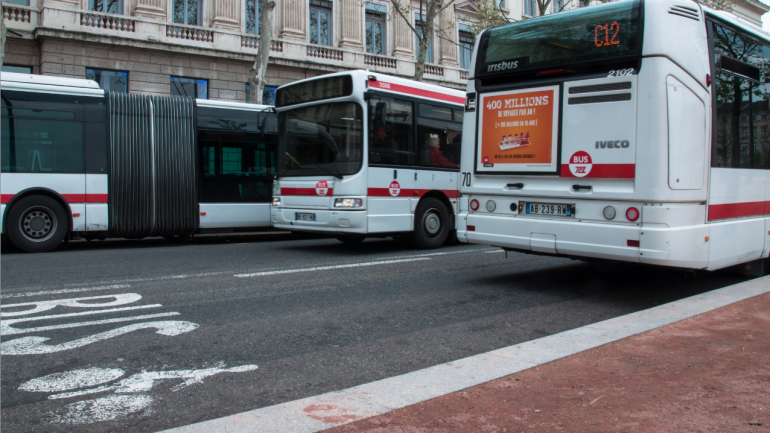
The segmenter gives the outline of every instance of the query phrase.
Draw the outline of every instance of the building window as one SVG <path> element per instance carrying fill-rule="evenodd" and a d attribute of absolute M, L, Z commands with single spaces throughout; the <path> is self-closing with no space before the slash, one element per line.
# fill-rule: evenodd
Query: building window
<path fill-rule="evenodd" d="M 565 8 L 565 4 L 564 0 L 554 0 L 553 3 L 553 12 L 555 13 L 560 12 Z"/>
<path fill-rule="evenodd" d="M 6 0 L 2 2 L 4 3 L 2 4 L 15 4 L 25 6 L 29 6 L 29 0 Z"/>
<path fill-rule="evenodd" d="M 123 4 L 122 0 L 89 0 L 89 9 L 93 11 L 115 14 L 122 14 L 123 10 Z"/>
<path fill-rule="evenodd" d="M 474 38 L 472 33 L 467 30 L 471 30 L 466 26 L 460 23 L 459 40 L 459 55 L 460 67 L 466 69 L 470 69 L 471 65 L 471 58 L 474 46 Z"/>
<path fill-rule="evenodd" d="M 258 0 L 246 0 L 246 33 L 258 35 L 259 33 L 260 17 L 262 10 L 262 1 Z"/>
<path fill-rule="evenodd" d="M 275 106 L 275 94 L 277 87 L 265 86 L 263 89 L 263 100 L 262 104 L 266 105 Z M 245 85 L 245 102 L 250 104 L 250 86 L 247 82 Z"/>
<path fill-rule="evenodd" d="M 97 81 L 101 89 L 108 90 L 113 92 L 128 93 L 128 76 L 127 72 L 117 71 L 112 71 L 86 68 L 86 79 Z"/>
<path fill-rule="evenodd" d="M 536 7 L 535 0 L 524 0 L 524 2 L 525 12 L 524 10 L 525 15 L 534 16 L 536 16 Z"/>
<path fill-rule="evenodd" d="M 32 74 L 32 67 L 26 66 L 18 66 L 3 64 L 2 67 L 1 71 L 3 72 L 7 72 L 27 74 Z M 6 3 L 8 2 L 3 2 Z"/>
<path fill-rule="evenodd" d="M 372 3 L 366 3 L 366 51 L 369 53 L 382 55 L 385 54 L 385 35 L 387 10 L 386 6 Z"/>
<path fill-rule="evenodd" d="M 174 22 L 177 23 L 197 26 L 200 25 L 200 14 L 201 10 L 199 0 L 174 0 Z"/>
<path fill-rule="evenodd" d="M 332 44 L 331 37 L 331 24 L 332 2 L 324 0 L 310 0 L 310 29 L 309 42 L 313 44 L 330 46 Z"/>
<path fill-rule="evenodd" d="M 171 76 L 170 96 L 191 97 L 199 99 L 208 99 L 208 80 L 198 79 L 184 78 Z"/>
<path fill-rule="evenodd" d="M 416 58 L 419 54 L 420 39 L 423 35 L 423 29 L 426 22 L 421 18 L 419 14 L 415 14 L 415 28 L 419 33 L 420 36 L 415 35 L 415 54 Z M 433 63 L 432 51 L 433 51 L 432 41 L 433 40 L 429 41 L 425 62 L 428 63 Z"/>

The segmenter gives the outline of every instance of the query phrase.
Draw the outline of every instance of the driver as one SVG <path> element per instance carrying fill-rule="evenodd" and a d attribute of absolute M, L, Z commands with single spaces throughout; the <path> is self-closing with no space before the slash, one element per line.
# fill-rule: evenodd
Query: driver
<path fill-rule="evenodd" d="M 374 149 L 379 149 L 395 151 L 399 149 L 396 142 L 390 135 L 385 127 L 381 125 L 375 125 L 373 129 L 374 143 L 370 146 Z M 396 155 L 390 153 L 384 152 L 383 153 L 377 152 L 377 154 L 380 158 L 379 162 L 390 163 L 396 163 Z"/>

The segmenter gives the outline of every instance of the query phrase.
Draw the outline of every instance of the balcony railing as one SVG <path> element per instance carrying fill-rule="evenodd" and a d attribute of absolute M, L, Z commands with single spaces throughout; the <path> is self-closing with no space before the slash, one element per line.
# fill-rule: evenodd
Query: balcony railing
<path fill-rule="evenodd" d="M 241 36 L 241 46 L 245 48 L 258 49 L 260 40 L 259 36 Z M 271 51 L 276 52 L 283 52 L 283 42 L 279 40 L 274 40 L 274 38 L 271 42 Z"/>
<path fill-rule="evenodd" d="M 365 64 L 376 67 L 397 69 L 397 61 L 395 58 L 372 55 L 367 54 L 365 57 Z"/>
<path fill-rule="evenodd" d="M 81 12 L 80 24 L 85 26 L 113 30 L 131 32 L 135 32 L 135 20 L 116 15 L 88 12 Z"/>
<path fill-rule="evenodd" d="M 166 25 L 166 37 L 175 38 L 193 41 L 206 42 L 214 42 L 214 31 L 198 27 L 178 25 Z"/>
<path fill-rule="evenodd" d="M 424 70 L 426 74 L 440 76 L 444 76 L 444 68 L 441 66 L 433 65 L 429 64 L 425 64 L 425 68 Z"/>
<path fill-rule="evenodd" d="M 469 71 L 467 70 L 461 70 L 463 69 L 459 70 L 459 75 L 461 80 L 466 80 L 468 79 Z"/>
<path fill-rule="evenodd" d="M 11 22 L 30 23 L 31 19 L 32 11 L 29 9 L 24 8 L 15 6 L 16 5 L 3 4 L 3 18 Z"/>
<path fill-rule="evenodd" d="M 343 61 L 344 58 L 343 51 L 331 48 L 319 46 L 307 46 L 307 55 L 310 57 L 314 57 L 327 59 L 334 60 Z"/>

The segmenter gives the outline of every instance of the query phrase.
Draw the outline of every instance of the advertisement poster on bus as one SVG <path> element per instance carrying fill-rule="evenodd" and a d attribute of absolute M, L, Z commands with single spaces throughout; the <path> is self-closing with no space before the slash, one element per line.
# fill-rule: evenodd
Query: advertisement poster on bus
<path fill-rule="evenodd" d="M 476 172 L 533 173 L 556 173 L 558 169 L 557 153 L 558 143 L 559 86 L 549 86 L 483 94 L 479 99 L 477 107 L 479 113 Z"/>

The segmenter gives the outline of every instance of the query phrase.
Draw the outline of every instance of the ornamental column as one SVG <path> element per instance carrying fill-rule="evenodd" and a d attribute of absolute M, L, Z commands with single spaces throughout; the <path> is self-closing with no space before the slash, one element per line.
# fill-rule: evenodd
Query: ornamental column
<path fill-rule="evenodd" d="M 456 14 L 453 4 L 442 12 L 439 17 L 439 30 L 443 37 L 439 38 L 440 58 L 440 64 L 448 66 L 458 66 L 458 48 L 457 44 L 458 32 Z"/>
<path fill-rule="evenodd" d="M 280 30 L 280 38 L 285 39 L 306 42 L 307 33 L 306 28 L 308 5 L 307 0 L 282 0 L 277 5 L 280 9 L 280 18 L 277 26 Z"/>
<path fill-rule="evenodd" d="M 363 43 L 362 39 L 363 33 L 362 29 L 363 13 L 363 9 L 358 0 L 340 0 L 337 2 L 339 11 L 340 34 L 339 43 L 340 48 L 345 48 L 362 51 L 363 49 Z"/>
<path fill-rule="evenodd" d="M 135 7 L 132 13 L 133 16 L 146 18 L 155 20 L 166 21 L 167 19 L 166 8 L 167 0 L 137 0 Z"/>
<path fill-rule="evenodd" d="M 221 29 L 233 30 L 237 31 L 240 30 L 240 20 L 239 22 L 240 8 L 241 4 L 239 0 L 214 0 L 211 26 L 214 28 Z"/>
<path fill-rule="evenodd" d="M 393 20 L 393 57 L 404 58 L 414 60 L 413 47 L 415 36 L 408 24 L 396 11 L 392 12 Z M 407 18 L 411 19 L 411 9 L 409 8 L 410 0 L 393 0 L 393 3 L 398 3 L 402 10 L 407 10 Z"/>

